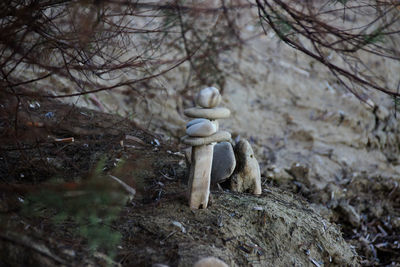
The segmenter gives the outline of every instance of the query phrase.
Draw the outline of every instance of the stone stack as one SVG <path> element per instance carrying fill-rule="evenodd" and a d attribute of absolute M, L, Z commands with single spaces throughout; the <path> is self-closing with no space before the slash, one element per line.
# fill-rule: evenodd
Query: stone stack
<path fill-rule="evenodd" d="M 189 117 L 194 119 L 188 122 L 186 126 L 186 136 L 182 137 L 182 142 L 192 147 L 189 154 L 190 169 L 189 186 L 188 194 L 190 207 L 194 209 L 207 208 L 211 183 L 215 184 L 223 182 L 230 178 L 230 190 L 238 192 L 249 192 L 257 195 L 262 194 L 260 169 L 249 142 L 245 140 L 241 140 L 236 144 L 234 150 L 231 141 L 231 133 L 224 131 L 219 131 L 219 126 L 218 119 L 226 118 L 230 116 L 230 110 L 222 107 L 217 107 L 221 100 L 221 96 L 217 88 L 209 87 L 200 91 L 195 100 L 198 107 L 188 109 L 184 110 L 184 114 Z"/>
<path fill-rule="evenodd" d="M 199 107 L 185 109 L 184 114 L 189 117 L 194 119 L 188 122 L 186 126 L 186 136 L 182 137 L 182 142 L 188 145 L 192 146 L 191 161 L 189 183 L 189 204 L 192 209 L 207 208 L 210 191 L 211 173 L 213 159 L 214 145 L 219 142 L 230 141 L 231 137 L 230 133 L 223 131 L 219 131 L 219 124 L 217 120 L 230 117 L 230 110 L 222 107 L 217 107 L 221 100 L 221 96 L 217 88 L 209 87 L 200 91 L 196 98 L 196 103 Z"/>

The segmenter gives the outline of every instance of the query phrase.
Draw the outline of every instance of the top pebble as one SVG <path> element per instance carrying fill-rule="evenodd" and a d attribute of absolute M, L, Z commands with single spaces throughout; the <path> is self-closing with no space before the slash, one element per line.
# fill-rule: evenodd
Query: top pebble
<path fill-rule="evenodd" d="M 196 103 L 200 106 L 204 108 L 213 108 L 217 106 L 221 101 L 221 96 L 218 89 L 214 87 L 208 87 L 203 89 L 198 93 L 198 94 L 196 98 Z"/>

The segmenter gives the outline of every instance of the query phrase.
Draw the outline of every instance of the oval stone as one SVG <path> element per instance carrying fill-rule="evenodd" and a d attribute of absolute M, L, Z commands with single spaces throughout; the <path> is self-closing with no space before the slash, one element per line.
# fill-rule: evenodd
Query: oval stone
<path fill-rule="evenodd" d="M 218 89 L 214 87 L 209 87 L 202 89 L 197 95 L 196 99 L 196 103 L 200 106 L 204 108 L 212 108 L 217 106 L 221 101 L 221 96 Z"/>
<path fill-rule="evenodd" d="M 215 125 L 210 121 L 206 119 L 195 119 L 197 120 L 190 121 L 187 125 L 186 133 L 190 136 L 197 137 L 206 137 L 216 133 L 217 130 Z"/>
<path fill-rule="evenodd" d="M 236 166 L 236 161 L 234 151 L 231 143 L 227 142 L 217 143 L 214 147 L 213 156 L 211 176 L 211 183 L 214 184 L 223 182 L 229 178 L 232 174 Z"/>

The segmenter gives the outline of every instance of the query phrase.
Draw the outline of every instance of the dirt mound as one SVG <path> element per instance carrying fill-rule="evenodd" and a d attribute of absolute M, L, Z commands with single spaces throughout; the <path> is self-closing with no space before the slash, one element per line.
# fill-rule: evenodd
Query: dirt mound
<path fill-rule="evenodd" d="M 126 244 L 130 251 L 140 251 L 139 255 L 135 254 L 125 258 L 126 263 L 141 266 L 150 266 L 149 262 L 169 264 L 173 266 L 190 266 L 198 259 L 207 256 L 215 256 L 223 260 L 231 266 L 312 266 L 325 264 L 335 266 L 357 266 L 357 257 L 353 249 L 344 241 L 338 228 L 321 217 L 304 201 L 288 193 L 275 188 L 265 188 L 262 196 L 258 197 L 242 194 L 234 194 L 226 192 L 213 192 L 213 201 L 212 206 L 205 210 L 192 211 L 188 209 L 186 201 L 182 198 L 178 201 L 161 201 L 157 207 L 151 208 L 143 206 L 128 210 L 126 215 L 128 219 L 120 223 L 129 230 L 129 234 L 143 242 Z M 177 190 L 185 190 L 181 185 Z M 173 192 L 166 190 L 169 194 Z"/>
<path fill-rule="evenodd" d="M 2 98 L 2 129 L 1 156 L 3 160 L 1 179 L 1 226 L 4 231 L 0 236 L 1 263 L 14 265 L 35 264 L 46 266 L 57 264 L 71 265 L 92 264 L 104 264 L 112 262 L 105 254 L 90 248 L 90 240 L 76 233 L 79 225 L 70 218 L 56 222 L 52 219 L 60 214 L 61 210 L 51 209 L 52 203 L 44 203 L 38 214 L 28 216 L 20 211 L 29 195 L 41 190 L 47 194 L 55 192 L 67 200 L 75 199 L 73 210 L 81 210 L 79 199 L 83 200 L 88 188 L 88 174 L 102 158 L 106 159 L 97 175 L 103 176 L 111 173 L 136 189 L 137 195 L 127 205 L 114 223 L 104 225 L 121 234 L 121 242 L 116 248 L 115 261 L 127 266 L 149 266 L 160 263 L 176 266 L 189 266 L 202 256 L 213 255 L 224 260 L 232 266 L 278 266 L 293 265 L 311 266 L 321 264 L 348 266 L 357 265 L 357 255 L 344 240 L 338 228 L 321 217 L 303 200 L 287 192 L 266 185 L 261 197 L 225 192 L 213 192 L 214 198 L 211 207 L 205 210 L 191 211 L 185 198 L 186 187 L 185 182 L 187 169 L 182 155 L 176 151 L 176 145 L 162 145 L 157 138 L 134 124 L 119 117 L 42 99 L 24 98 L 19 103 L 9 95 Z M 94 189 L 115 197 L 113 186 L 108 187 L 109 180 L 95 185 Z M 50 186 L 42 182 L 55 175 L 65 182 Z M 74 142 L 57 140 L 74 136 Z M 87 210 L 88 220 L 92 208 L 89 200 Z M 67 207 L 67 202 L 62 202 L 60 207 Z M 120 167 L 113 163 L 124 161 Z M 123 201 L 123 191 L 119 189 Z"/>

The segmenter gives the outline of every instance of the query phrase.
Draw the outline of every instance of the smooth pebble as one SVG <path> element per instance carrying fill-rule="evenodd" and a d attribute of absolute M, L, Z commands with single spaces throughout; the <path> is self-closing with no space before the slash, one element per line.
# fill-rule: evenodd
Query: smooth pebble
<path fill-rule="evenodd" d="M 216 133 L 217 130 L 215 124 L 214 124 L 210 121 L 206 119 L 197 119 L 199 120 L 195 120 L 188 122 L 186 131 L 187 135 L 195 137 L 206 137 Z"/>
<path fill-rule="evenodd" d="M 218 89 L 214 87 L 209 87 L 202 89 L 197 95 L 196 99 L 196 103 L 200 106 L 204 108 L 212 108 L 217 106 L 221 101 L 221 96 Z"/>
<path fill-rule="evenodd" d="M 234 151 L 231 143 L 227 142 L 220 142 L 222 143 L 217 143 L 214 147 L 212 167 L 211 176 L 211 183 L 213 184 L 220 183 L 224 181 L 230 177 L 234 170 L 236 165 L 236 161 Z"/>

